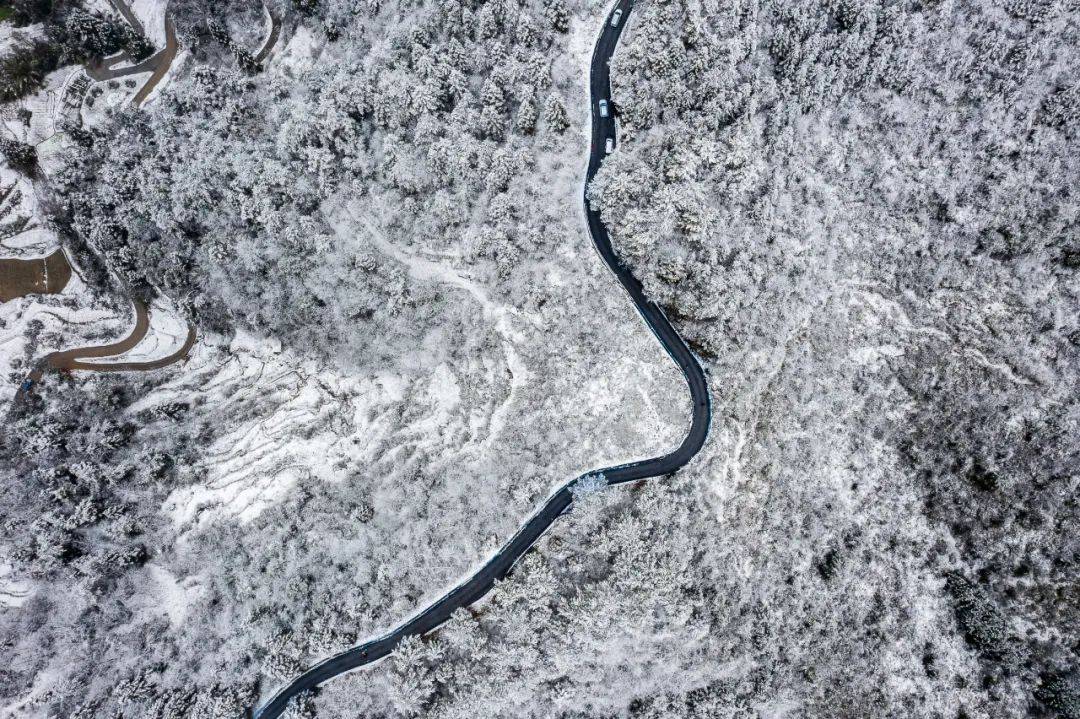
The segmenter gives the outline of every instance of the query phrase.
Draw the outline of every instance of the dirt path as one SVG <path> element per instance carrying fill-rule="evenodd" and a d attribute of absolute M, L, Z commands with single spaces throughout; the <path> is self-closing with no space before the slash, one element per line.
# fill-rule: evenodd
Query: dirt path
<path fill-rule="evenodd" d="M 120 68 L 114 67 L 122 61 L 129 59 L 127 55 L 107 59 L 93 65 L 87 65 L 85 69 L 88 76 L 97 82 L 101 82 L 155 70 L 162 60 L 165 50 L 163 50 L 134 65 Z"/>
<path fill-rule="evenodd" d="M 165 21 L 166 44 L 164 48 L 151 56 L 131 66 L 119 68 L 115 67 L 119 62 L 131 58 L 126 54 L 105 59 L 99 63 L 86 66 L 87 75 L 92 79 L 99 82 L 111 80 L 151 71 L 152 75 L 132 99 L 132 104 L 137 107 L 144 103 L 168 73 L 179 51 L 179 44 L 172 18 L 166 14 Z M 142 25 L 122 0 L 110 0 L 111 3 L 139 33 L 143 33 Z"/>
<path fill-rule="evenodd" d="M 127 3 L 122 0 L 109 0 L 110 5 L 122 16 L 135 31 L 142 35 L 145 35 L 145 30 L 137 16 L 130 8 Z"/>
<path fill-rule="evenodd" d="M 150 78 L 134 97 L 131 103 L 136 107 L 141 106 L 164 78 L 170 69 L 176 57 L 179 47 L 174 24 L 171 17 L 165 16 L 166 47 L 155 57 L 159 57 L 159 61 Z"/>
<path fill-rule="evenodd" d="M 129 336 L 117 342 L 99 346 L 78 348 L 56 352 L 46 356 L 45 360 L 53 369 L 70 371 L 75 370 L 86 370 L 102 372 L 147 371 L 160 368 L 176 362 L 186 356 L 195 342 L 196 337 L 195 328 L 189 324 L 187 337 L 182 347 L 169 356 L 155 360 L 147 361 L 108 363 L 97 363 L 83 361 L 90 358 L 112 357 L 132 350 L 144 339 L 149 329 L 149 313 L 147 307 L 141 301 L 134 301 L 136 324 Z"/>
<path fill-rule="evenodd" d="M 130 334 L 126 338 L 104 345 L 76 348 L 54 352 L 39 360 L 16 394 L 16 405 L 41 380 L 48 369 L 64 371 L 129 372 L 150 371 L 166 367 L 187 357 L 196 340 L 196 330 L 190 323 L 184 344 L 175 352 L 157 360 L 121 362 L 92 362 L 93 358 L 112 358 L 133 350 L 149 332 L 149 311 L 143 302 L 133 299 L 136 323 Z M 88 76 L 97 81 L 109 80 L 145 72 L 152 71 L 150 78 L 132 99 L 132 104 L 137 107 L 147 100 L 171 68 L 180 48 L 171 16 L 165 15 L 166 45 L 162 50 L 141 62 L 126 68 L 115 68 L 117 64 L 129 57 L 125 55 L 115 56 L 86 69 Z M 62 250 L 43 260 L 26 262 L 17 260 L 0 261 L 0 301 L 7 299 L 6 292 L 19 290 L 21 296 L 35 290 L 23 290 L 24 286 L 36 288 L 41 284 L 46 290 L 58 283 L 60 288 L 50 291 L 59 292 L 70 278 L 72 270 Z M 114 9 L 121 14 L 136 32 L 146 35 L 141 22 L 124 0 L 108 0 Z M 266 52 L 273 46 L 280 25 L 271 12 L 272 28 Z M 44 263 L 38 268 L 24 268 L 35 263 Z M 63 265 L 54 262 L 58 254 Z"/>
<path fill-rule="evenodd" d="M 170 365 L 187 357 L 196 340 L 196 332 L 193 325 L 188 324 L 188 333 L 184 343 L 177 351 L 165 357 L 154 360 L 110 363 L 84 361 L 88 359 L 113 357 L 134 349 L 145 337 L 149 329 L 149 313 L 145 304 L 137 300 L 133 300 L 137 324 L 126 338 L 104 345 L 69 349 L 51 353 L 39 361 L 16 395 L 15 402 L 20 402 L 33 387 L 42 380 L 45 371 L 49 369 L 62 371 L 137 372 L 156 370 Z"/>

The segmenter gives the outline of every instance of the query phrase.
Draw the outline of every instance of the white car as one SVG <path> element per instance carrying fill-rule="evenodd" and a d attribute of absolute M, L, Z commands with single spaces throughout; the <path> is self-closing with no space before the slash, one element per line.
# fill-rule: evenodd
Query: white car
<path fill-rule="evenodd" d="M 610 24 L 613 28 L 619 25 L 623 12 L 621 8 L 620 9 L 616 9 L 612 16 Z"/>
<path fill-rule="evenodd" d="M 607 100 L 601 99 L 598 103 L 598 107 L 600 116 L 606 118 L 609 114 L 609 105 Z"/>
<path fill-rule="evenodd" d="M 611 154 L 615 148 L 615 139 L 611 137 L 607 137 L 605 144 L 605 154 Z"/>

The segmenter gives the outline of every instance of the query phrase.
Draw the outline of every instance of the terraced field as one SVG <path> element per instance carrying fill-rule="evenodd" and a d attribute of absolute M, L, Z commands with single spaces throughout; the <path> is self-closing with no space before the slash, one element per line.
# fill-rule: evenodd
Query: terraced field
<path fill-rule="evenodd" d="M 70 279 L 72 270 L 62 250 L 57 250 L 47 257 L 29 260 L 13 259 L 0 259 L 0 302 L 8 301 L 32 294 L 54 294 L 63 291 Z"/>

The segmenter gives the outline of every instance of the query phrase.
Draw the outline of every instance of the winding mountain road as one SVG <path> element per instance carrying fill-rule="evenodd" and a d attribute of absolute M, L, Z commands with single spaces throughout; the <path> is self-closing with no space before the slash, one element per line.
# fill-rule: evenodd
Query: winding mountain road
<path fill-rule="evenodd" d="M 139 107 L 144 103 L 168 73 L 179 51 L 179 43 L 171 16 L 166 15 L 164 22 L 166 43 L 164 48 L 141 61 L 126 67 L 115 67 L 122 62 L 133 58 L 125 51 L 120 54 L 86 66 L 86 73 L 93 80 L 101 82 L 148 72 L 153 73 L 131 100 L 132 105 Z M 141 35 L 145 34 L 142 25 L 127 4 L 119 0 L 110 0 L 111 4 L 127 21 L 134 30 Z"/>
<path fill-rule="evenodd" d="M 145 372 L 163 368 L 187 357 L 196 340 L 195 327 L 189 323 L 186 337 L 182 346 L 168 356 L 153 360 L 108 362 L 90 362 L 85 360 L 116 357 L 133 349 L 145 338 L 150 326 L 149 313 L 145 303 L 133 299 L 136 323 L 129 336 L 115 342 L 102 345 L 69 349 L 51 353 L 39 360 L 18 391 L 12 406 L 18 406 L 26 399 L 26 395 L 40 383 L 46 370 L 71 371 L 81 370 L 110 373 L 123 372 Z"/>
<path fill-rule="evenodd" d="M 585 199 L 585 214 L 595 247 L 632 299 L 641 316 L 684 374 L 693 400 L 692 423 L 688 434 L 678 449 L 659 457 L 594 471 L 570 481 L 548 498 L 505 545 L 478 570 L 456 587 L 382 637 L 366 642 L 316 664 L 281 689 L 264 704 L 253 711 L 253 719 L 275 719 L 284 713 L 292 699 L 343 673 L 374 662 L 389 655 L 404 637 L 427 634 L 448 620 L 452 613 L 479 600 L 510 572 L 515 563 L 572 504 L 572 487 L 588 475 L 603 473 L 611 485 L 667 475 L 686 465 L 698 452 L 706 440 L 711 420 L 710 401 L 705 377 L 699 363 L 658 306 L 645 296 L 641 284 L 619 260 L 612 247 L 609 235 L 597 212 L 591 208 Z M 585 186 L 600 168 L 607 138 L 616 138 L 617 127 L 613 115 L 603 119 L 596 113 L 599 99 L 610 100 L 609 62 L 632 8 L 631 0 L 620 0 L 615 7 L 622 10 L 622 21 L 613 27 L 608 14 L 592 57 L 590 89 L 592 108 L 592 145 Z"/>

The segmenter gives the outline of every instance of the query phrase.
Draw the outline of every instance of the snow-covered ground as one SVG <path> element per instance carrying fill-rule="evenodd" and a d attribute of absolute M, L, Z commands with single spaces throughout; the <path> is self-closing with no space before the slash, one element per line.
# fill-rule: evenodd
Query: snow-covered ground
<path fill-rule="evenodd" d="M 188 577 L 182 581 L 168 569 L 156 563 L 150 562 L 143 569 L 146 575 L 144 581 L 138 582 L 142 591 L 133 597 L 128 606 L 133 610 L 154 617 L 164 617 L 168 619 L 169 625 L 172 630 L 179 628 L 187 618 L 191 607 L 197 600 L 203 590 L 198 577 Z"/>
<path fill-rule="evenodd" d="M 0 379 L 0 406 L 7 406 L 34 362 L 48 352 L 91 343 L 90 337 L 113 336 L 124 331 L 115 313 L 107 309 L 93 308 L 93 295 L 77 273 L 73 273 L 71 279 L 61 294 L 29 296 L 0 304 Z M 29 357 L 27 353 L 31 346 L 26 335 L 38 326 L 37 352 Z"/>
<path fill-rule="evenodd" d="M 18 109 L 28 110 L 31 114 L 28 124 L 11 109 L 0 115 L 0 131 L 12 138 L 39 148 L 39 161 L 43 159 L 47 162 L 48 151 L 50 147 L 47 143 L 57 135 L 57 128 L 62 115 L 66 110 L 64 99 L 74 81 L 84 73 L 80 66 L 67 66 L 59 69 L 47 75 L 43 88 L 18 103 Z"/>
<path fill-rule="evenodd" d="M 250 521 L 294 487 L 299 478 L 339 482 L 346 459 L 361 463 L 370 462 L 389 429 L 379 411 L 403 398 L 404 380 L 394 376 L 355 378 L 337 376 L 321 371 L 315 364 L 283 353 L 271 343 L 240 333 L 226 344 L 215 344 L 211 337 L 194 352 L 183 372 L 132 409 L 190 397 L 193 378 L 199 381 L 198 391 L 211 405 L 227 411 L 228 405 L 257 401 L 273 409 L 227 428 L 206 451 L 199 471 L 204 480 L 173 491 L 163 509 L 181 531 L 215 520 Z"/>
<path fill-rule="evenodd" d="M 31 218 L 31 222 L 24 231 L 9 237 L 0 237 L 0 257 L 8 258 L 29 259 L 45 257 L 52 253 L 58 247 L 58 239 L 53 231 L 44 226 L 33 184 L 29 179 L 4 167 L 0 167 L 0 187 L 5 188 L 14 186 L 16 192 L 19 196 L 18 203 L 10 199 L 5 206 L 9 211 L 7 219 L 12 219 L 18 216 Z"/>
<path fill-rule="evenodd" d="M 130 0 L 130 7 L 140 21 L 147 36 L 157 49 L 165 45 L 165 20 L 168 1 L 164 0 Z"/>
<path fill-rule="evenodd" d="M 309 28 L 300 25 L 289 37 L 285 46 L 272 59 L 275 67 L 288 73 L 299 73 L 311 67 L 320 50 L 320 43 Z"/>
<path fill-rule="evenodd" d="M 0 607 L 21 607 L 31 595 L 32 586 L 30 582 L 23 580 L 15 579 L 11 577 L 13 566 L 9 563 L 0 563 Z"/>
<path fill-rule="evenodd" d="M 165 358 L 171 356 L 183 347 L 189 335 L 189 326 L 177 309 L 167 298 L 159 297 L 149 308 L 149 327 L 146 335 L 133 349 L 121 355 L 93 360 L 97 363 L 106 364 L 134 362 L 148 362 Z"/>

